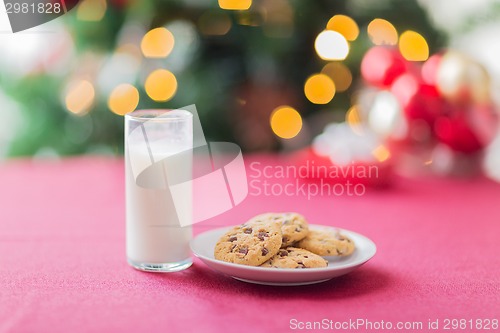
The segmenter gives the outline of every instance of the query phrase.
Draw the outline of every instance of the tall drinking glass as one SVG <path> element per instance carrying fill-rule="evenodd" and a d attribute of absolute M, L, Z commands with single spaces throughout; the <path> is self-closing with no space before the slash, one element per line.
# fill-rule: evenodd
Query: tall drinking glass
<path fill-rule="evenodd" d="M 167 272 L 179 271 L 188 267 L 192 264 L 189 248 L 189 242 L 192 237 L 191 225 L 181 226 L 178 216 L 191 216 L 192 203 L 191 190 L 184 191 L 180 196 L 176 193 L 176 206 L 169 187 L 169 175 L 177 178 L 188 179 L 192 178 L 193 115 L 189 111 L 179 110 L 137 110 L 125 116 L 125 164 L 126 186 L 126 247 L 128 263 L 135 268 L 148 271 Z"/>

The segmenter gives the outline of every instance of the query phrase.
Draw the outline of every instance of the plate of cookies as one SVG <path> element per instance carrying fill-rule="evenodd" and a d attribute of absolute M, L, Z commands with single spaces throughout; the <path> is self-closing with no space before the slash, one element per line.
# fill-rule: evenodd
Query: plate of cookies
<path fill-rule="evenodd" d="M 303 285 L 323 282 L 348 273 L 359 267 L 373 257 L 377 251 L 374 242 L 362 235 L 348 230 L 323 225 L 311 224 L 301 215 L 297 213 L 266 213 L 254 217 L 241 225 L 211 230 L 198 235 L 191 242 L 191 248 L 194 254 L 212 269 L 241 281 L 259 284 L 284 286 Z"/>

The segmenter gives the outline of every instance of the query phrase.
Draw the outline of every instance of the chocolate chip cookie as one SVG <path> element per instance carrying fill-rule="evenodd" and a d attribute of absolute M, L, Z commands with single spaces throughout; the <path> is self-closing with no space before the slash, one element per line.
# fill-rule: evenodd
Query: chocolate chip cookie
<path fill-rule="evenodd" d="M 259 266 L 277 253 L 281 246 L 282 238 L 281 225 L 278 221 L 258 220 L 252 219 L 247 222 L 233 228 L 221 237 L 215 247 L 214 254 L 215 259 L 233 263 L 255 266 Z"/>
<path fill-rule="evenodd" d="M 258 221 L 277 221 L 282 224 L 281 228 L 282 232 L 282 243 L 281 247 L 284 248 L 290 246 L 306 237 L 309 232 L 308 222 L 306 220 L 303 216 L 297 213 L 265 213 L 267 214 L 262 214 L 255 217 L 251 220 Z"/>
<path fill-rule="evenodd" d="M 352 254 L 355 248 L 355 244 L 351 239 L 337 231 L 329 230 L 311 230 L 308 235 L 297 244 L 298 247 L 305 249 L 321 256 L 346 256 Z"/>
<path fill-rule="evenodd" d="M 293 247 L 281 248 L 278 253 L 261 265 L 261 267 L 274 268 L 313 268 L 326 267 L 328 264 L 328 262 L 320 256 L 313 253 L 309 251 L 302 249 Z"/>

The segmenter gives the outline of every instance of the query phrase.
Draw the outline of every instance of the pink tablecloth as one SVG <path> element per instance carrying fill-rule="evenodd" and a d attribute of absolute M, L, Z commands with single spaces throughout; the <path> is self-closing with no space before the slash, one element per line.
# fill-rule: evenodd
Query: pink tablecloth
<path fill-rule="evenodd" d="M 124 180 L 122 160 L 79 158 L 56 162 L 13 161 L 0 165 L 0 332 L 7 332 L 252 332 L 286 332 L 323 319 L 339 322 L 361 319 L 373 322 L 423 322 L 423 332 L 428 331 L 428 322 L 439 320 L 439 331 L 444 330 L 445 319 L 500 319 L 499 277 L 500 273 L 500 186 L 486 180 L 398 180 L 392 189 L 367 192 L 363 197 L 317 197 L 309 201 L 301 196 L 290 197 L 250 196 L 239 206 L 209 222 L 213 225 L 231 225 L 260 212 L 294 210 L 302 213 L 315 223 L 337 225 L 366 235 L 377 243 L 378 252 L 374 259 L 353 273 L 318 285 L 298 287 L 274 287 L 246 284 L 215 273 L 198 260 L 186 271 L 170 274 L 143 273 L 130 268 L 125 261 L 124 244 Z M 344 331 L 361 332 L 372 330 L 351 327 Z M 208 226 L 198 225 L 195 232 L 206 230 Z M 469 328 L 461 332 L 481 331 Z M 264 165 L 269 159 L 260 158 Z"/>

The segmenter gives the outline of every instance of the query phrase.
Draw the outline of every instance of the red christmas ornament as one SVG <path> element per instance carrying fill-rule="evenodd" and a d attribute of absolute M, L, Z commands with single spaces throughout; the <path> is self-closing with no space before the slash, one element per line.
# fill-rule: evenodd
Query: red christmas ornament
<path fill-rule="evenodd" d="M 471 128 L 466 118 L 465 110 L 461 110 L 450 116 L 442 116 L 437 119 L 434 128 L 435 134 L 440 141 L 456 151 L 466 153 L 473 153 L 483 148 L 483 145 Z"/>
<path fill-rule="evenodd" d="M 401 112 L 381 112 L 375 108 L 369 112 L 379 112 L 373 116 L 386 121 L 399 122 L 401 126 L 392 128 L 395 132 L 391 134 L 384 133 L 388 145 L 403 149 L 433 146 L 438 140 L 453 151 L 470 155 L 484 148 L 496 134 L 498 121 L 496 112 L 489 96 L 490 78 L 485 68 L 473 60 L 458 52 L 449 51 L 431 56 L 422 66 L 405 61 L 395 49 L 380 47 L 374 47 L 367 52 L 361 64 L 361 73 L 366 82 L 381 89 L 389 89 L 399 103 Z"/>
<path fill-rule="evenodd" d="M 419 78 L 412 74 L 403 74 L 395 80 L 391 87 L 391 91 L 396 97 L 400 103 L 406 117 L 410 122 L 413 120 L 422 120 L 431 125 L 433 124 L 437 116 L 442 112 L 445 107 L 444 102 L 435 86 L 429 85 L 422 82 Z"/>
<path fill-rule="evenodd" d="M 371 48 L 365 55 L 361 63 L 361 75 L 367 83 L 384 88 L 389 87 L 398 76 L 408 71 L 409 66 L 399 52 L 395 49 L 380 46 Z"/>
<path fill-rule="evenodd" d="M 443 116 L 436 121 L 435 128 L 436 135 L 440 141 L 444 143 L 454 150 L 466 153 L 473 153 L 487 146 L 493 139 L 497 131 L 498 122 L 498 118 L 493 105 L 484 106 L 480 105 L 473 105 L 471 106 L 466 106 L 460 109 L 454 109 L 455 112 L 447 116 Z"/>

